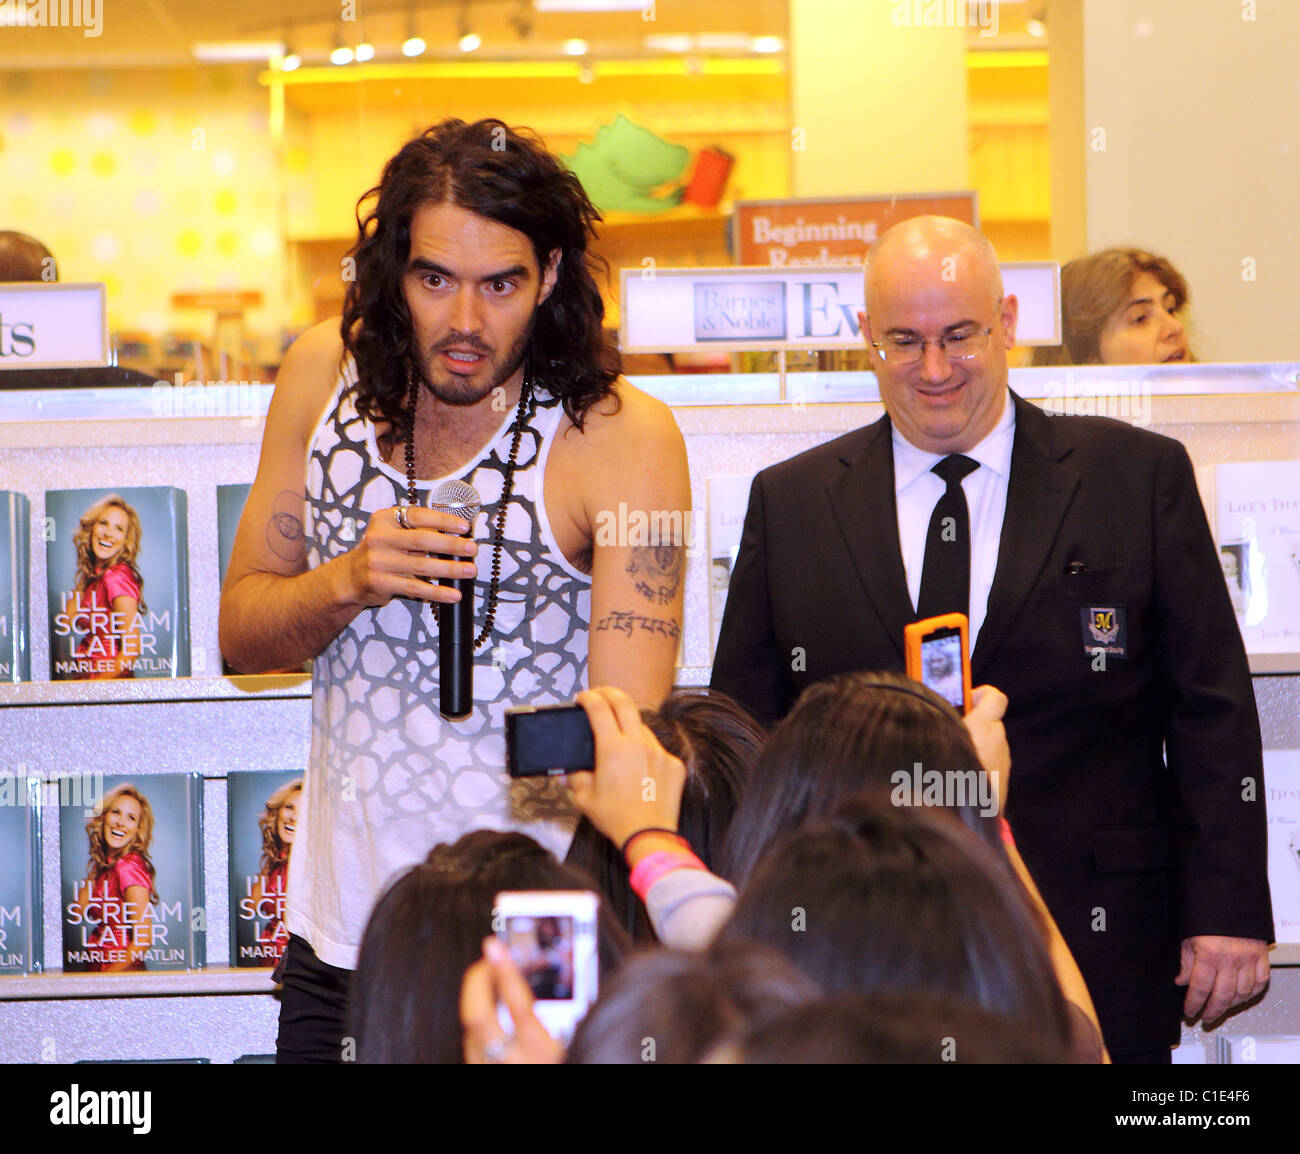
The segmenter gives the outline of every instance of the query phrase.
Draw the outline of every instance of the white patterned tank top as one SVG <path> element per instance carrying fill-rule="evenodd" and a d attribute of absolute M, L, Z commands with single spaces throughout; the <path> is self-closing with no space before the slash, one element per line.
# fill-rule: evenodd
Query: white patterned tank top
<path fill-rule="evenodd" d="M 370 910 L 396 875 L 424 859 L 432 847 L 478 828 L 524 831 L 563 856 L 576 816 L 559 788 L 545 781 L 510 781 L 505 772 L 504 710 L 511 705 L 567 702 L 586 685 L 591 580 L 567 562 L 557 544 L 544 507 L 544 469 L 564 412 L 558 399 L 536 388 L 520 444 L 502 547 L 498 603 L 491 637 L 474 656 L 472 715 L 460 722 L 440 717 L 436 609 L 402 597 L 360 613 L 315 660 L 313 671 L 311 752 L 289 876 L 287 923 L 327 964 L 353 969 Z M 349 551 L 363 535 L 370 515 L 405 501 L 406 477 L 380 460 L 373 424 L 358 416 L 351 391 L 355 369 L 348 363 L 308 447 L 306 532 L 311 568 Z M 482 512 L 475 525 L 480 576 L 475 583 L 475 636 L 482 627 L 493 551 L 488 544 L 503 491 L 516 414 L 511 410 L 480 457 L 451 476 L 416 483 L 424 504 L 431 489 L 452 477 L 470 482 L 482 497 Z"/>

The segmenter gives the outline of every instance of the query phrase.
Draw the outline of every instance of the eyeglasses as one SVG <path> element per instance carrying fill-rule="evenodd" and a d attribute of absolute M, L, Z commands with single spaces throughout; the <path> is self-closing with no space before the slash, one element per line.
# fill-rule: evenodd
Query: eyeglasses
<path fill-rule="evenodd" d="M 950 359 L 958 360 L 972 358 L 989 348 L 992 326 L 981 329 L 961 330 L 933 340 L 920 339 L 910 336 L 888 337 L 883 341 L 871 343 L 886 363 L 898 366 L 914 364 L 922 361 L 927 346 L 935 345 Z"/>

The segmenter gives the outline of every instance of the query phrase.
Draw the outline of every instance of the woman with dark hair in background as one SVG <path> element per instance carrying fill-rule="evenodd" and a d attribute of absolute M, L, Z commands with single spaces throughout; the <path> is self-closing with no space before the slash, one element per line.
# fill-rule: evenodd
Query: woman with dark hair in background
<path fill-rule="evenodd" d="M 987 1010 L 962 997 L 916 990 L 836 995 L 762 1017 L 723 1043 L 709 1060 L 742 1064 L 1044 1064 L 1069 1062 L 1069 1051 L 1048 1032 L 1025 1029 L 1022 1023 Z"/>
<path fill-rule="evenodd" d="M 756 868 L 718 942 L 755 941 L 781 950 L 829 994 L 918 989 L 960 996 L 1067 1046 L 1072 1022 L 1044 942 L 1042 929 L 1020 886 L 993 850 L 948 813 L 922 808 L 900 809 L 882 792 L 849 799 L 831 818 L 810 824 L 782 841 Z"/>
<path fill-rule="evenodd" d="M 37 239 L 21 232 L 3 229 L 0 233 L 0 282 L 53 282 L 57 280 L 57 268 L 55 260 L 47 247 Z"/>
<path fill-rule="evenodd" d="M 1186 279 L 1167 259 L 1140 249 L 1113 247 L 1067 263 L 1061 268 L 1062 345 L 1034 349 L 1032 365 L 1063 365 L 1183 363 L 1193 361 L 1181 315 L 1189 296 Z"/>
<path fill-rule="evenodd" d="M 642 710 L 642 719 L 666 752 L 682 761 L 686 772 L 677 830 L 697 856 L 711 870 L 718 873 L 721 849 L 751 770 L 763 747 L 764 731 L 745 710 L 726 695 L 706 690 L 686 690 L 673 693 L 657 711 Z M 629 868 L 621 850 L 584 816 L 579 823 L 565 861 L 588 872 L 597 882 L 610 911 L 638 944 L 658 942 L 642 901 L 631 888 Z"/>
<path fill-rule="evenodd" d="M 606 989 L 579 1026 L 565 1057 L 565 1064 L 600 1064 L 650 1062 L 677 1064 L 700 1062 L 726 1034 L 751 1026 L 780 1011 L 809 1002 L 821 995 L 818 985 L 774 948 L 746 942 L 727 942 L 702 953 L 655 950 L 635 957 Z"/>
<path fill-rule="evenodd" d="M 920 683 L 894 673 L 849 673 L 812 685 L 801 695 L 793 710 L 776 726 L 754 768 L 728 837 L 722 873 L 738 887 L 748 879 L 765 850 L 783 833 L 830 814 L 846 798 L 868 787 L 889 787 L 896 772 L 934 769 L 961 775 L 976 788 L 967 792 L 967 803 L 956 808 L 960 818 L 985 840 L 998 841 L 996 796 L 990 813 L 979 803 L 979 781 L 984 777 L 980 759 L 959 714 L 943 699 Z"/>
<path fill-rule="evenodd" d="M 453 845 L 437 845 L 425 861 L 400 877 L 381 898 L 367 924 L 350 995 L 351 1033 L 357 1044 L 357 1061 L 369 1063 L 457 1063 L 463 1060 L 459 1002 L 462 979 L 467 968 L 482 955 L 484 938 L 492 932 L 492 913 L 496 895 L 505 890 L 592 890 L 592 881 L 582 872 L 561 863 L 533 839 L 523 834 L 481 830 L 464 835 Z M 604 908 L 599 917 L 599 960 L 601 981 L 613 975 L 631 943 Z"/>

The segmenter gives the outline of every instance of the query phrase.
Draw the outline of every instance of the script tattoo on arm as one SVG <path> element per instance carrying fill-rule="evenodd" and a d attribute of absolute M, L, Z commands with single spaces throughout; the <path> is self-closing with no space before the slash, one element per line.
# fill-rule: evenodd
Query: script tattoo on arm
<path fill-rule="evenodd" d="M 635 546 L 625 572 L 636 578 L 635 590 L 653 604 L 665 605 L 672 603 L 676 597 L 681 583 L 684 566 L 684 548 L 678 545 Z"/>
<path fill-rule="evenodd" d="M 667 637 L 676 641 L 680 635 L 680 627 L 676 620 L 649 617 L 635 612 L 615 610 L 603 617 L 595 626 L 596 631 L 611 631 L 620 633 L 626 638 L 631 638 L 635 630 L 639 630 Z"/>
<path fill-rule="evenodd" d="M 299 563 L 305 555 L 306 543 L 302 515 L 304 495 L 285 489 L 277 496 L 267 528 L 267 543 L 274 554 L 286 562 Z"/>

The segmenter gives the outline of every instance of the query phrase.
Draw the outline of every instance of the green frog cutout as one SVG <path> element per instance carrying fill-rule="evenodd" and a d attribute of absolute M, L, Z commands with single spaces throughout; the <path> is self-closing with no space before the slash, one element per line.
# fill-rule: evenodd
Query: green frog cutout
<path fill-rule="evenodd" d="M 690 151 L 684 146 L 670 144 L 620 113 L 613 122 L 597 128 L 593 144 L 580 143 L 572 155 L 561 157 L 582 184 L 588 196 L 601 212 L 664 213 L 682 202 L 682 185 Z M 656 195 L 656 190 L 673 183 L 677 184 Z"/>

